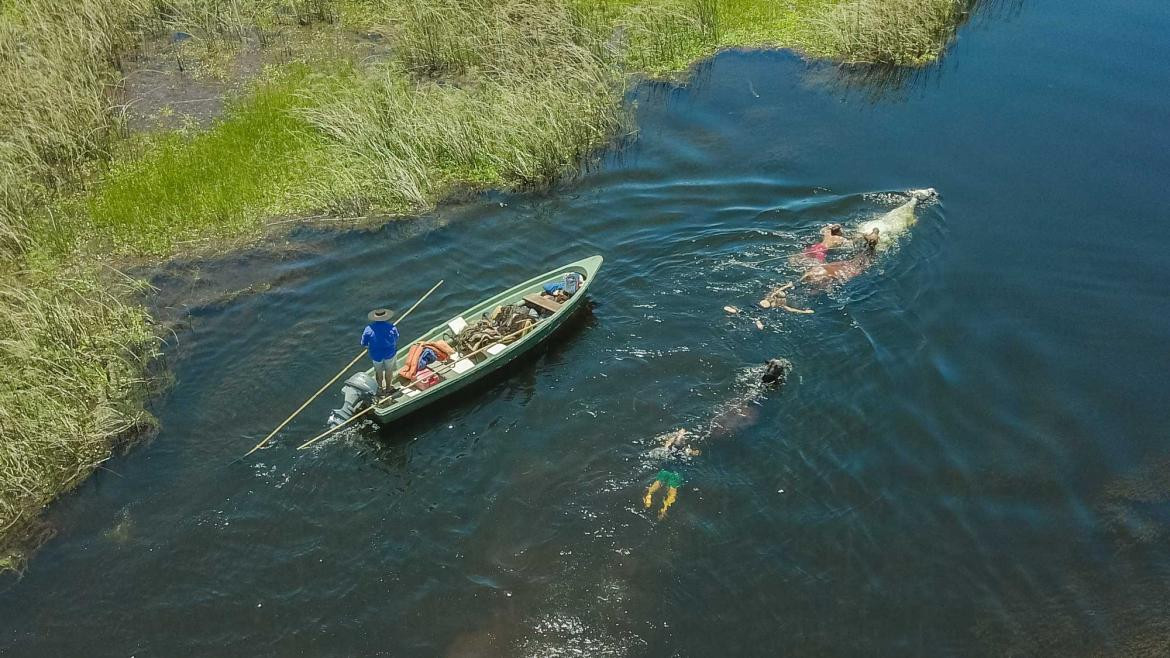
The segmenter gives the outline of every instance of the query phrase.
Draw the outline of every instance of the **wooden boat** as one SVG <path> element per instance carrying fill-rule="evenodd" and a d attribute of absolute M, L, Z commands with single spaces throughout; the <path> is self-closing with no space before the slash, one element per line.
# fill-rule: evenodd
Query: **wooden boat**
<path fill-rule="evenodd" d="M 403 388 L 390 396 L 375 402 L 371 416 L 380 423 L 386 424 L 454 393 L 498 370 L 530 350 L 554 333 L 581 306 L 604 259 L 598 255 L 571 263 L 539 275 L 521 283 L 464 311 L 447 322 L 428 331 L 414 343 L 441 340 L 452 342 L 457 334 L 486 314 L 501 306 L 524 304 L 537 310 L 542 315 L 531 328 L 508 344 L 497 343 L 465 356 L 458 356 L 432 367 L 440 381 L 421 391 L 397 374 L 393 377 L 395 385 Z M 541 295 L 545 284 L 561 281 L 568 273 L 576 273 L 585 277 L 578 291 L 561 304 Z M 394 363 L 401 368 L 412 343 L 398 350 Z M 371 368 L 365 374 L 372 379 L 374 374 Z"/>

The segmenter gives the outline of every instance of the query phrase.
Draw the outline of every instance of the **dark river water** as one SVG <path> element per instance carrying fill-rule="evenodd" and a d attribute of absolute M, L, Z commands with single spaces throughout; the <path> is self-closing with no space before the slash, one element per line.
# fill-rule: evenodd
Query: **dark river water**
<path fill-rule="evenodd" d="M 423 218 L 366 231 L 301 231 L 279 250 L 240 254 L 159 277 L 161 299 L 182 299 L 202 281 L 249 288 L 252 293 L 189 308 L 167 354 L 177 382 L 154 405 L 162 430 L 51 508 L 48 518 L 59 534 L 36 555 L 23 579 L 0 580 L 0 652 L 9 655 L 381 655 L 564 656 L 1158 654 L 1170 653 L 1170 294 L 1170 124 L 1170 13 L 1162 1 L 1030 0 L 976 17 L 941 66 L 903 81 L 847 76 L 783 52 L 726 52 L 699 66 L 688 84 L 644 83 L 630 93 L 637 135 L 577 180 L 545 195 L 486 195 Z M 558 264 L 596 253 L 607 258 L 586 312 L 542 352 L 467 395 L 381 433 L 367 427 L 299 453 L 294 446 L 317 431 L 340 393 L 331 390 L 263 452 L 232 463 L 355 353 L 366 310 L 386 302 L 402 310 L 441 277 L 447 283 L 401 327 L 407 339 L 494 291 Z M 895 206 L 902 190 L 931 186 L 941 193 L 909 234 L 862 276 L 829 295 L 795 297 L 817 313 L 725 315 L 728 303 L 746 309 L 772 285 L 794 275 L 785 259 L 828 221 L 855 223 Z M 686 479 L 665 520 L 642 508 L 641 493 L 663 466 Z M 686 461 L 661 461 L 657 437 L 679 427 L 696 431 L 702 453 Z M 790 358 L 796 370 L 783 391 L 760 391 L 760 363 L 772 355 Z M 701 429 L 731 409 L 733 421 L 709 437 Z"/>

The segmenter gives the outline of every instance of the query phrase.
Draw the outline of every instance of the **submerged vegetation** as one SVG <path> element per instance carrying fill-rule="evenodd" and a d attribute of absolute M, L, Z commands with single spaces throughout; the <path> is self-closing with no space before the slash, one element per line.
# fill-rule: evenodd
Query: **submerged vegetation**
<path fill-rule="evenodd" d="M 345 212 L 359 211 L 368 203 L 393 211 L 423 209 L 455 182 L 516 187 L 545 185 L 575 168 L 588 151 L 610 139 L 619 122 L 620 78 L 612 48 L 568 5 L 539 0 L 403 0 L 389 17 L 395 42 L 403 47 L 399 60 L 370 71 L 360 83 L 331 94 L 314 108 L 300 113 L 329 141 L 328 152 L 335 174 L 310 186 L 315 202 Z"/>
<path fill-rule="evenodd" d="M 32 0 L 0 4 L 0 373 L 0 570 L 17 566 L 18 541 L 42 507 L 108 458 L 117 439 L 151 423 L 142 406 L 146 367 L 159 347 L 146 312 L 130 300 L 136 287 L 105 262 L 124 257 L 165 258 L 208 240 L 259 236 L 270 217 L 321 210 L 350 216 L 373 210 L 405 214 L 430 207 L 453 186 L 529 188 L 551 184 L 577 169 L 588 155 L 621 133 L 623 92 L 632 73 L 672 74 L 722 47 L 775 45 L 846 61 L 921 64 L 940 54 L 971 7 L 969 0 L 499 0 Z M 137 57 L 160 54 L 150 65 L 175 69 L 182 78 L 230 75 L 231 63 L 244 52 L 261 53 L 261 63 L 227 99 L 225 114 L 205 125 L 131 135 L 126 118 L 139 99 L 128 97 L 123 84 Z M 360 48 L 384 42 L 379 56 L 360 56 Z"/>

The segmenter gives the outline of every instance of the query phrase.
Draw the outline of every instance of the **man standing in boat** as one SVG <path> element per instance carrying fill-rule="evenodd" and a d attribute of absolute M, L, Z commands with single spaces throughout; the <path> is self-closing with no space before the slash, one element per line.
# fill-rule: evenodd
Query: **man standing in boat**
<path fill-rule="evenodd" d="M 372 311 L 368 314 L 369 323 L 366 327 L 361 338 L 361 344 L 367 347 L 368 353 L 372 361 L 380 395 L 384 395 L 389 392 L 394 370 L 394 359 L 397 349 L 397 342 L 399 333 L 396 327 L 390 320 L 393 314 L 389 309 L 380 308 Z"/>

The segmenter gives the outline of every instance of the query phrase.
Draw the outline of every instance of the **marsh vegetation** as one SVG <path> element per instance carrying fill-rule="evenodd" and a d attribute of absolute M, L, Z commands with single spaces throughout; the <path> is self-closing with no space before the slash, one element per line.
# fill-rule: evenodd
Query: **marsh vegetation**
<path fill-rule="evenodd" d="M 776 45 L 843 60 L 919 65 L 941 53 L 971 4 L 954 0 L 796 0 L 784 4 L 755 0 L 122 0 L 33 0 L 0 7 L 0 324 L 0 567 L 15 566 L 16 540 L 43 506 L 106 460 L 116 439 L 150 423 L 141 405 L 146 366 L 159 349 L 148 315 L 133 300 L 134 286 L 107 264 L 127 257 L 165 258 L 212 239 L 255 239 L 271 217 L 319 211 L 341 214 L 410 213 L 428 208 L 455 186 L 525 188 L 544 187 L 572 173 L 595 151 L 623 133 L 622 93 L 633 74 L 672 75 L 723 46 Z M 142 133 L 128 131 L 126 117 L 135 103 L 120 86 L 136 55 L 153 48 L 183 75 L 221 75 L 244 50 L 276 53 L 225 102 L 226 112 L 208 125 Z M 373 35 L 391 44 L 391 57 L 362 57 L 350 47 L 352 35 Z"/>
<path fill-rule="evenodd" d="M 814 19 L 814 28 L 819 35 L 813 52 L 851 63 L 872 63 L 902 66 L 920 66 L 937 58 L 953 38 L 958 28 L 975 6 L 973 0 L 847 0 L 828 8 Z"/>

